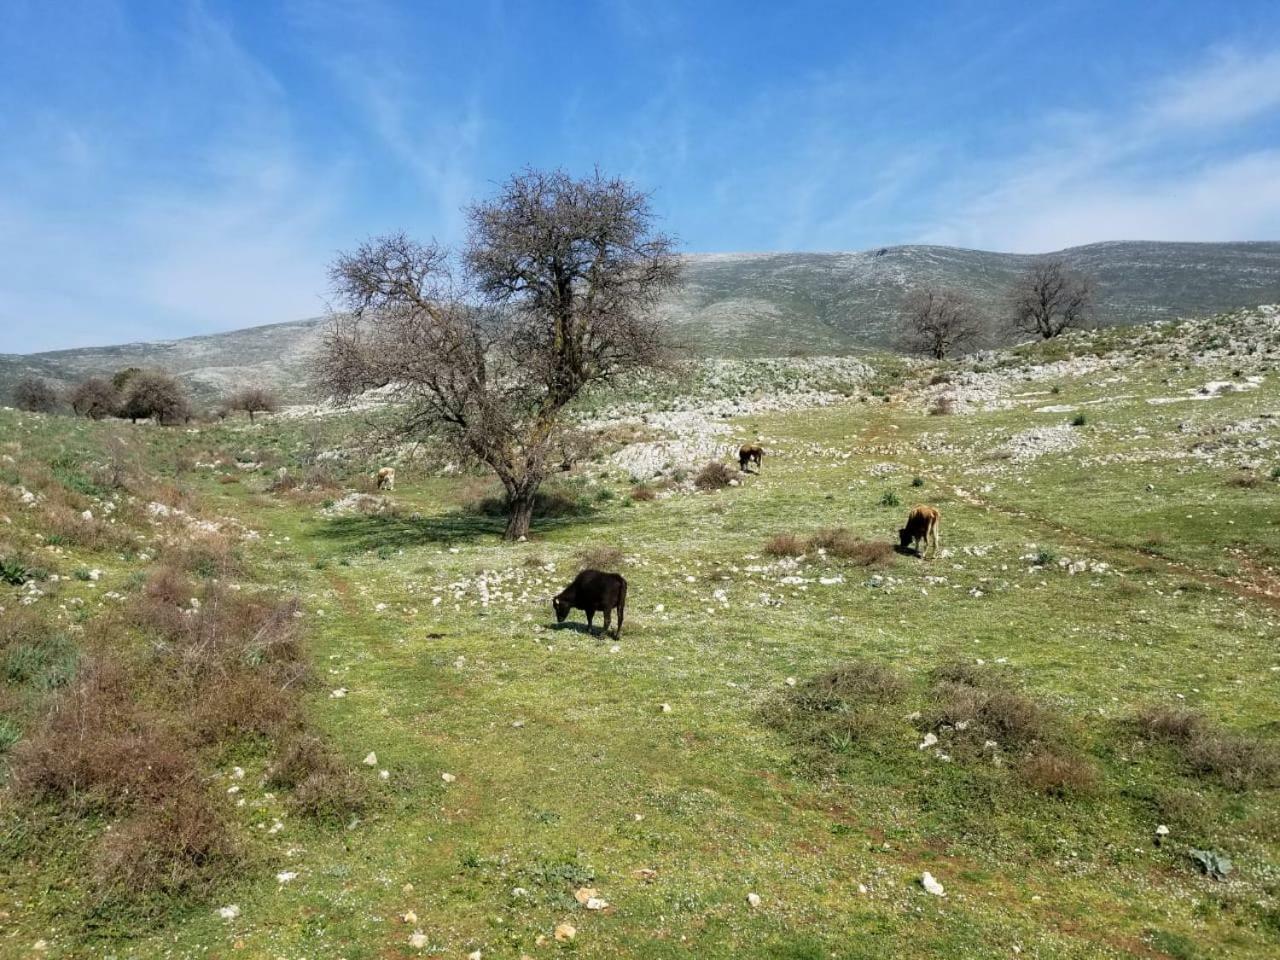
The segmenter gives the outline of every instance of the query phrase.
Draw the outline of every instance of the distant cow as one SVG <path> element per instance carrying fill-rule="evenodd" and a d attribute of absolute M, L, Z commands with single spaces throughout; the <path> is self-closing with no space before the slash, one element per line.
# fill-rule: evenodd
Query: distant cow
<path fill-rule="evenodd" d="M 923 542 L 924 550 L 917 549 L 921 557 L 925 557 L 931 545 L 936 556 L 939 544 L 939 535 L 940 513 L 936 508 L 925 505 L 917 505 L 911 511 L 905 526 L 899 530 L 900 546 L 904 549 Z"/>
<path fill-rule="evenodd" d="M 385 489 L 390 491 L 394 491 L 395 481 L 395 469 L 390 467 L 383 467 L 378 470 L 375 476 L 376 484 L 376 488 L 379 490 Z"/>
<path fill-rule="evenodd" d="M 580 571 L 571 584 L 553 598 L 552 603 L 558 623 L 563 623 L 572 609 L 583 609 L 587 616 L 589 631 L 592 627 L 596 611 L 604 611 L 603 632 L 608 633 L 613 609 L 617 609 L 617 625 L 615 637 L 620 639 L 627 593 L 627 581 L 620 574 L 603 572 L 593 569 L 587 569 Z"/>
<path fill-rule="evenodd" d="M 747 472 L 748 466 L 753 463 L 755 464 L 758 472 L 762 463 L 764 452 L 763 448 L 758 445 L 752 444 L 747 444 L 740 447 L 739 454 L 740 471 Z"/>

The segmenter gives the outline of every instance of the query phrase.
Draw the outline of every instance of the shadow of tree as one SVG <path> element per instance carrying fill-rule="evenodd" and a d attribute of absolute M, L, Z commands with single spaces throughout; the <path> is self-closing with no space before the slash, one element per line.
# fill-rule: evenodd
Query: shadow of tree
<path fill-rule="evenodd" d="M 505 517 L 465 510 L 455 510 L 440 514 L 356 514 L 329 518 L 311 532 L 311 537 L 350 552 L 368 551 L 384 547 L 398 548 L 432 544 L 450 544 L 470 542 L 489 537 L 500 538 L 505 530 Z M 589 521 L 596 516 L 596 510 L 585 510 L 570 516 L 540 517 L 535 514 L 532 532 L 535 536 Z"/>

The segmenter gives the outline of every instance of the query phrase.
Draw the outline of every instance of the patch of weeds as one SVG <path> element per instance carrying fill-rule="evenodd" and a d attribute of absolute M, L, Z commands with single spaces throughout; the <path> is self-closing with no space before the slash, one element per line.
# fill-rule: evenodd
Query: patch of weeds
<path fill-rule="evenodd" d="M 575 555 L 581 567 L 606 571 L 612 570 L 621 564 L 624 554 L 622 550 L 616 546 L 602 544 L 582 549 Z"/>
<path fill-rule="evenodd" d="M 1236 732 L 1212 723 L 1196 712 L 1182 708 L 1155 706 L 1140 711 L 1134 719 L 1139 731 L 1150 740 L 1170 745 L 1193 774 L 1216 779 L 1229 789 L 1236 791 L 1270 787 L 1280 784 L 1280 746 L 1274 739 Z"/>
<path fill-rule="evenodd" d="M 711 461 L 704 465 L 695 476 L 694 484 L 697 489 L 704 491 L 710 491 L 722 489 L 729 486 L 731 480 L 735 479 L 736 470 L 719 461 Z"/>
<path fill-rule="evenodd" d="M 652 487 L 644 483 L 639 483 L 632 487 L 630 493 L 631 499 L 636 502 L 648 502 L 656 499 L 656 493 Z"/>
<path fill-rule="evenodd" d="M 899 507 L 901 504 L 901 499 L 895 491 L 891 490 L 886 490 L 881 496 L 879 500 L 879 505 L 883 507 Z"/>
<path fill-rule="evenodd" d="M 0 754 L 6 753 L 17 743 L 21 736 L 21 731 L 15 721 L 5 716 L 0 716 Z"/>
<path fill-rule="evenodd" d="M 923 477 L 918 475 L 914 476 L 911 482 L 912 487 L 916 488 L 920 488 L 925 486 L 925 481 Z"/>
<path fill-rule="evenodd" d="M 267 778 L 267 786 L 290 788 L 289 806 L 297 813 L 314 820 L 343 825 L 365 808 L 369 799 L 367 790 L 356 774 L 343 763 L 325 741 L 314 735 L 300 734 L 281 743 Z"/>
<path fill-rule="evenodd" d="M 1053 567 L 1058 562 L 1058 555 L 1052 549 L 1046 548 L 1041 548 L 1037 553 L 1034 560 L 1035 565 L 1046 568 Z"/>
<path fill-rule="evenodd" d="M 763 551 L 767 556 L 782 557 L 798 557 L 804 554 L 807 548 L 807 539 L 793 533 L 779 533 L 771 537 L 764 545 Z"/>
<path fill-rule="evenodd" d="M 1087 415 L 1083 412 L 1077 412 L 1072 418 L 1070 422 L 1071 425 L 1077 427 L 1083 426 L 1087 424 Z"/>

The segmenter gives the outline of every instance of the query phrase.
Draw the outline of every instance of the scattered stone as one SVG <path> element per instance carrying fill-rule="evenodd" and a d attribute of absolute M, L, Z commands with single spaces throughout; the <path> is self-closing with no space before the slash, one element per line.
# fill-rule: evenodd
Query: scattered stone
<path fill-rule="evenodd" d="M 762 902 L 761 898 L 757 893 L 751 892 L 747 896 L 748 904 L 753 908 L 759 908 Z"/>
<path fill-rule="evenodd" d="M 555 940 L 562 942 L 572 941 L 576 935 L 576 927 L 566 922 L 557 925 L 554 929 L 554 936 Z"/>
<path fill-rule="evenodd" d="M 218 915 L 224 920 L 230 921 L 239 917 L 241 913 L 241 909 L 238 904 L 232 904 L 219 908 Z"/>
<path fill-rule="evenodd" d="M 376 766 L 378 762 L 378 759 L 375 752 L 370 751 L 366 756 L 363 761 L 364 764 L 368 766 Z"/>
<path fill-rule="evenodd" d="M 923 874 L 920 881 L 923 888 L 932 895 L 940 897 L 945 896 L 945 892 L 941 883 L 936 880 L 930 872 L 926 871 Z"/>
<path fill-rule="evenodd" d="M 453 773 L 443 772 L 441 776 L 442 781 L 446 783 L 452 783 L 456 781 L 456 777 Z"/>

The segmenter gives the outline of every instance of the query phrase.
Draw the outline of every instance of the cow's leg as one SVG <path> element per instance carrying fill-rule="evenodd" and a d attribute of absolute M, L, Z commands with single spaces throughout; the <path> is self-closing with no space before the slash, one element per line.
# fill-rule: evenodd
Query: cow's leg
<path fill-rule="evenodd" d="M 626 587 L 624 586 L 620 595 L 618 605 L 618 619 L 615 638 L 620 640 L 621 632 L 623 624 L 626 598 Z"/>
<path fill-rule="evenodd" d="M 604 616 L 604 621 L 602 629 L 602 635 L 607 635 L 611 627 L 612 617 L 612 608 L 606 607 L 603 612 Z"/>
<path fill-rule="evenodd" d="M 596 610 L 590 608 L 586 608 L 586 612 L 588 619 L 588 624 L 589 632 L 593 631 L 593 623 Z"/>

